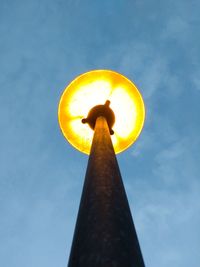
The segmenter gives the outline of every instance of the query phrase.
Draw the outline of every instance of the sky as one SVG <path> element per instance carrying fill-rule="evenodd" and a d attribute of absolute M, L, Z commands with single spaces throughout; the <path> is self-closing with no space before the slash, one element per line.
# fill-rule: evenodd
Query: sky
<path fill-rule="evenodd" d="M 57 110 L 60 97 L 67 84 L 80 74 L 93 69 L 110 69 L 125 75 L 136 84 L 143 96 L 146 108 L 145 126 L 137 142 L 127 150 L 117 156 L 146 266 L 151 267 L 200 267 L 200 148 L 200 101 L 200 19 L 199 14 L 200 4 L 198 0 L 161 1 L 157 0 L 103 0 L 99 1 L 85 0 L 21 0 L 17 1 L 0 0 L 0 121 L 1 125 L 0 154 L 0 267 L 66 267 L 68 260 L 88 158 L 69 145 L 62 135 L 57 121 Z"/>

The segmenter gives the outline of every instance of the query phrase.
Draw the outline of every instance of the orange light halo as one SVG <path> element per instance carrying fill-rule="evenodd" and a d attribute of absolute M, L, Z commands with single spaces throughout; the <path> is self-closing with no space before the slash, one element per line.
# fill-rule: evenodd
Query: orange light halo
<path fill-rule="evenodd" d="M 110 107 L 115 114 L 115 123 L 113 127 L 114 133 L 111 137 L 116 154 L 122 152 L 135 142 L 141 131 L 144 123 L 145 113 L 144 103 L 142 97 L 134 84 L 124 76 L 116 72 L 108 70 L 95 70 L 83 74 L 74 79 L 66 88 L 63 93 L 59 102 L 58 115 L 59 124 L 63 134 L 70 144 L 83 153 L 89 154 L 92 142 L 93 134 L 93 130 L 88 125 L 81 122 L 82 118 L 86 118 L 90 110 L 95 106 L 101 104 L 105 104 L 106 100 L 110 100 Z"/>

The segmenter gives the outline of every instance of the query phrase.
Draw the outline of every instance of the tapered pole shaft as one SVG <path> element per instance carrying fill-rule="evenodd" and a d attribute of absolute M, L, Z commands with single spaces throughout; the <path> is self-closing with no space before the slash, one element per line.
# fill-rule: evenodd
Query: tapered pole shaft
<path fill-rule="evenodd" d="M 99 117 L 96 121 L 94 135 L 86 173 L 85 181 L 80 204 L 71 251 L 68 267 L 145 267 L 140 249 L 138 240 L 127 199 L 120 172 L 113 147 L 107 122 L 104 117 Z"/>

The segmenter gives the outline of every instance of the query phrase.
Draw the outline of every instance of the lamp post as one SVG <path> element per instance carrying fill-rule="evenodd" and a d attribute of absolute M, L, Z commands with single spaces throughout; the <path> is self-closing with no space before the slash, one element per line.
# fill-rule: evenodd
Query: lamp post
<path fill-rule="evenodd" d="M 145 113 L 143 101 L 141 96 L 135 85 L 126 78 L 120 74 L 112 71 L 103 70 L 89 72 L 82 75 L 77 78 L 66 88 L 60 100 L 58 116 L 62 132 L 69 142 L 75 147 L 85 153 L 89 154 L 89 158 L 80 205 L 71 250 L 68 267 L 144 267 L 144 264 L 137 236 L 117 161 L 115 154 L 124 150 L 134 142 L 138 136 L 143 126 Z M 126 127 L 122 130 L 120 127 Z"/>

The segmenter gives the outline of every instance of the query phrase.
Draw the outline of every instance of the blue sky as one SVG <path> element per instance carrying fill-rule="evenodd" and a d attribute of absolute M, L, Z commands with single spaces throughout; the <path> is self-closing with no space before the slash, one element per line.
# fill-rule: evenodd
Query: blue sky
<path fill-rule="evenodd" d="M 67 84 L 79 74 L 94 69 L 111 69 L 123 74 L 136 83 L 144 98 L 147 115 L 144 129 L 138 141 L 118 158 L 146 266 L 151 267 L 200 267 L 200 248 L 200 155 L 199 151 L 200 141 L 200 106 L 199 102 L 200 92 L 200 2 L 196 0 L 161 1 L 155 0 L 109 0 L 94 1 L 66 0 L 22 0 L 18 1 L 0 0 L 0 119 L 1 123 L 0 154 L 0 263 L 1 267 L 65 267 L 67 263 L 88 158 L 74 149 L 66 142 L 59 129 L 57 118 L 57 108 L 60 95 Z"/>

